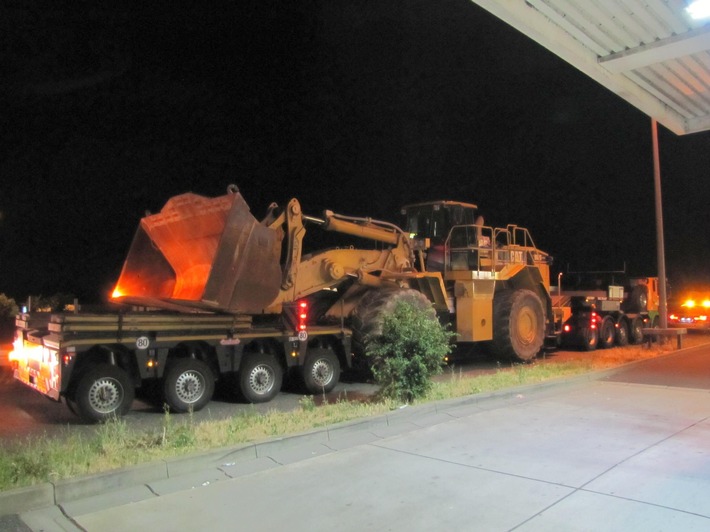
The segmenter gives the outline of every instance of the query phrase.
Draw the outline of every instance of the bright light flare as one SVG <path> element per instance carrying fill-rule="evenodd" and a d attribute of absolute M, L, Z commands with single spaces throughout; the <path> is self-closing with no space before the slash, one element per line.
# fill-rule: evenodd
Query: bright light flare
<path fill-rule="evenodd" d="M 707 18 L 710 18 L 710 0 L 696 0 L 691 3 L 688 6 L 685 10 L 690 16 L 693 20 L 699 20 Z"/>
<path fill-rule="evenodd" d="M 681 306 L 685 308 L 692 309 L 700 306 L 706 309 L 710 309 L 710 298 L 705 298 L 700 302 L 693 299 L 688 299 L 683 302 Z"/>
<path fill-rule="evenodd" d="M 27 363 L 31 359 L 37 359 L 41 360 L 42 356 L 42 345 L 36 345 L 32 346 L 24 345 L 23 339 L 16 339 L 13 343 L 13 350 L 9 352 L 8 359 L 10 362 L 14 361 Z"/>

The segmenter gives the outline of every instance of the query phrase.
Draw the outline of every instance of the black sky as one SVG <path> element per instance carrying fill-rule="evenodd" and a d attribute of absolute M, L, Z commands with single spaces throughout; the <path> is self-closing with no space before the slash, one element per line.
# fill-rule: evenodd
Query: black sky
<path fill-rule="evenodd" d="M 230 183 L 237 184 L 258 218 L 270 202 L 298 197 L 307 212 L 318 215 L 323 209 L 396 221 L 400 204 L 427 199 L 454 199 L 478 203 L 489 224 L 528 226 L 538 246 L 554 255 L 559 269 L 627 269 L 634 275 L 656 274 L 650 118 L 467 0 L 248 2 L 103 2 L 79 12 L 71 1 L 10 2 L 1 15 L 9 23 L 2 40 L 0 91 L 4 120 L 0 141 L 0 291 L 21 300 L 29 294 L 73 293 L 86 300 L 100 300 L 115 281 L 140 217 L 147 210 L 158 211 L 169 197 L 188 191 L 209 195 L 221 195 Z M 668 274 L 673 285 L 709 281 L 710 133 L 679 137 L 660 127 Z"/>

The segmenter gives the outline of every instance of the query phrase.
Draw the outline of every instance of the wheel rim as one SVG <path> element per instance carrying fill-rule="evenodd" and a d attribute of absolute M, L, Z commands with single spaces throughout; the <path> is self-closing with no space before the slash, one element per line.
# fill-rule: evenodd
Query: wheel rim
<path fill-rule="evenodd" d="M 123 399 L 124 390 L 120 382 L 112 378 L 104 378 L 95 381 L 90 388 L 88 394 L 88 402 L 92 409 L 99 413 L 106 414 L 113 412 L 119 407 Z"/>
<path fill-rule="evenodd" d="M 529 307 L 525 307 L 518 316 L 517 327 L 518 337 L 522 343 L 528 345 L 533 343 L 537 334 L 537 317 L 533 309 Z"/>
<path fill-rule="evenodd" d="M 310 374 L 315 384 L 316 384 L 320 387 L 325 387 L 332 381 L 334 374 L 333 365 L 326 359 L 321 358 L 316 361 L 311 368 Z"/>
<path fill-rule="evenodd" d="M 196 371 L 188 371 L 181 374 L 176 381 L 176 394 L 180 400 L 186 403 L 195 403 L 203 396 L 205 389 L 205 380 L 203 375 Z"/>
<path fill-rule="evenodd" d="M 274 371 L 269 365 L 261 364 L 252 369 L 249 375 L 249 386 L 255 393 L 263 395 L 268 393 L 273 388 L 274 382 Z"/>

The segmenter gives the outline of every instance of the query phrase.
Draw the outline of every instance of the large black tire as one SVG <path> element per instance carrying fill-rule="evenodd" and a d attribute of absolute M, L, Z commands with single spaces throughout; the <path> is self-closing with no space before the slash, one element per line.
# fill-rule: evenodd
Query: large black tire
<path fill-rule="evenodd" d="M 272 400 L 280 392 L 283 381 L 283 369 L 274 355 L 263 352 L 246 353 L 242 362 L 239 374 L 239 381 L 240 391 L 244 399 L 250 403 L 263 403 Z"/>
<path fill-rule="evenodd" d="M 622 317 L 616 325 L 616 330 L 615 341 L 616 345 L 622 347 L 628 345 L 629 341 L 629 330 L 627 320 Z"/>
<path fill-rule="evenodd" d="M 180 413 L 191 411 L 198 411 L 208 404 L 214 394 L 215 380 L 214 374 L 207 364 L 200 360 L 189 358 L 171 360 L 163 378 L 163 398 L 170 411 Z"/>
<path fill-rule="evenodd" d="M 627 299 L 623 302 L 622 309 L 627 313 L 641 313 L 647 311 L 648 303 L 648 288 L 643 285 L 636 285 L 631 290 Z"/>
<path fill-rule="evenodd" d="M 327 393 L 333 390 L 339 381 L 341 369 L 338 357 L 330 346 L 309 348 L 304 363 L 301 369 L 304 386 L 307 392 L 312 394 Z"/>
<path fill-rule="evenodd" d="M 352 314 L 351 326 L 353 331 L 353 350 L 360 361 L 364 361 L 368 342 L 382 334 L 384 317 L 393 312 L 397 304 L 402 301 L 409 302 L 417 308 L 431 310 L 431 320 L 437 320 L 436 313 L 431 303 L 424 294 L 412 289 L 389 289 L 373 289 L 364 294 Z"/>
<path fill-rule="evenodd" d="M 83 420 L 94 423 L 125 415 L 131 407 L 135 394 L 134 388 L 127 373 L 119 367 L 108 364 L 101 364 L 86 369 L 81 376 L 74 397 L 76 409 Z"/>
<path fill-rule="evenodd" d="M 641 344 L 643 341 L 643 335 L 642 331 L 643 327 L 643 321 L 640 317 L 636 317 L 631 320 L 629 331 L 629 342 L 632 344 Z"/>
<path fill-rule="evenodd" d="M 494 305 L 493 326 L 494 330 L 493 347 L 495 355 L 502 358 L 527 362 L 531 361 L 542 349 L 545 337 L 545 315 L 541 299 L 535 292 L 525 289 L 520 289 L 513 291 L 502 291 L 494 296 Z"/>
<path fill-rule="evenodd" d="M 598 329 L 589 327 L 581 328 L 580 334 L 581 342 L 581 349 L 584 351 L 593 351 L 597 348 L 599 341 L 599 336 Z"/>
<path fill-rule="evenodd" d="M 614 345 L 615 337 L 615 322 L 611 316 L 605 316 L 602 320 L 599 326 L 599 348 L 606 349 L 611 347 Z"/>

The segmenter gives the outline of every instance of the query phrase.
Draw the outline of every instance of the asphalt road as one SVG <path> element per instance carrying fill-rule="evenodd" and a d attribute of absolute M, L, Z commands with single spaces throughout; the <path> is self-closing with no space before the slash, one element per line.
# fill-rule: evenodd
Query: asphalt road
<path fill-rule="evenodd" d="M 710 390 L 710 353 L 706 346 L 681 351 L 661 358 L 647 360 L 642 364 L 635 364 L 604 379 L 608 381 L 661 386 L 689 388 Z"/>

